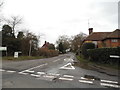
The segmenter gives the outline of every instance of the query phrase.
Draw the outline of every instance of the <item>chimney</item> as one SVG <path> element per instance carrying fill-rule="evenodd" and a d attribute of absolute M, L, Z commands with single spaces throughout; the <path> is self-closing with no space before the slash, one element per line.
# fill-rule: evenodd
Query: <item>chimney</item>
<path fill-rule="evenodd" d="M 45 40 L 45 45 L 47 43 Z"/>
<path fill-rule="evenodd" d="M 89 28 L 89 35 L 93 32 L 93 28 Z"/>

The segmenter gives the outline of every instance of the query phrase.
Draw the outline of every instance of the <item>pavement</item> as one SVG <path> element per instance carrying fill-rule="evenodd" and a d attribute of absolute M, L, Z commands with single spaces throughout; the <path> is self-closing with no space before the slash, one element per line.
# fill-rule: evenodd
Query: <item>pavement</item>
<path fill-rule="evenodd" d="M 98 67 L 93 67 L 96 68 L 92 70 L 82 68 L 74 65 L 74 62 L 78 62 L 77 61 L 74 54 L 72 53 L 67 53 L 69 54 L 65 54 L 50 58 L 33 60 L 17 61 L 11 61 L 3 60 L 2 65 L 2 69 L 1 67 L 0 72 L 2 72 L 2 87 L 5 88 L 120 88 L 120 84 L 118 81 L 118 77 L 120 76 L 112 75 L 108 74 L 107 75 L 107 71 L 104 71 L 105 73 L 98 71 Z M 99 69 L 100 69 L 102 70 L 103 69 L 99 67 Z"/>

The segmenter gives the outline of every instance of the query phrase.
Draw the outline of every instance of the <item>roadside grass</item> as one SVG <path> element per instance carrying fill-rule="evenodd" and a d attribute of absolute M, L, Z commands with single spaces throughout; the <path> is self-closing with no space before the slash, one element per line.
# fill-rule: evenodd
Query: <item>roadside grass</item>
<path fill-rule="evenodd" d="M 120 70 L 120 66 L 117 64 L 112 65 L 110 64 L 105 64 L 93 62 L 89 60 L 83 59 L 82 57 L 78 56 L 75 57 L 80 61 L 79 66 L 83 67 L 84 68 L 91 68 L 88 66 L 97 66 L 107 68 L 115 69 Z"/>
<path fill-rule="evenodd" d="M 40 59 L 44 58 L 46 57 L 40 56 L 20 56 L 17 58 L 11 57 L 13 56 L 9 56 L 7 57 L 2 57 L 2 60 L 9 60 L 14 61 L 23 60 L 27 60 Z"/>

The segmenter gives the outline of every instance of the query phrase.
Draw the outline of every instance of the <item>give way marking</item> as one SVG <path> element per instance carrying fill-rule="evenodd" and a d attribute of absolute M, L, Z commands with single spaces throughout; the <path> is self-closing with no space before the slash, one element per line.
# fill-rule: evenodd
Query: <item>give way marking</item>
<path fill-rule="evenodd" d="M 71 63 L 69 63 L 65 65 L 59 68 L 62 69 L 70 69 L 74 70 L 75 69 L 74 65 L 73 67 Z"/>

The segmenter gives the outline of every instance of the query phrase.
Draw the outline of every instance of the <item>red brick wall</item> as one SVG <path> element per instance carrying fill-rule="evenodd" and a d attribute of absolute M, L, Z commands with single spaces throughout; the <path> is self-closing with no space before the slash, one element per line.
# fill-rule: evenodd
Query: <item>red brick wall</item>
<path fill-rule="evenodd" d="M 103 44 L 103 42 L 101 41 L 97 41 L 98 43 L 98 48 L 100 48 L 104 47 Z"/>
<path fill-rule="evenodd" d="M 108 47 L 116 47 L 120 46 L 120 39 L 116 39 L 119 41 L 115 42 L 112 42 L 112 39 L 107 39 L 109 40 L 105 40 L 104 42 L 107 48 Z"/>

